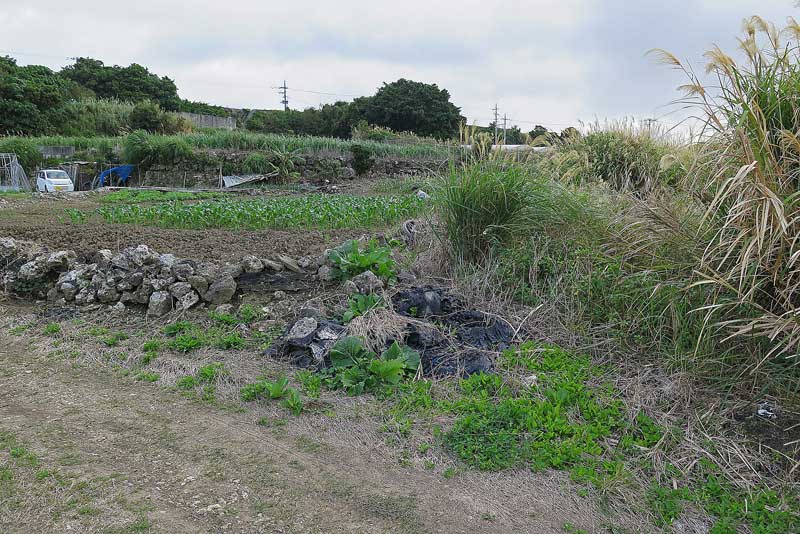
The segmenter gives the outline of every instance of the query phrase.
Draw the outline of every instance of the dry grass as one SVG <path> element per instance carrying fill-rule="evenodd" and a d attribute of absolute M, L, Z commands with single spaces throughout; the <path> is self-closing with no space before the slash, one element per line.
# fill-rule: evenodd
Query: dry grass
<path fill-rule="evenodd" d="M 403 340 L 407 332 L 407 325 L 413 320 L 396 313 L 392 308 L 391 297 L 385 294 L 383 298 L 387 306 L 373 308 L 362 315 L 354 318 L 347 326 L 348 335 L 359 337 L 364 340 L 364 345 L 370 350 L 378 354 L 383 351 L 391 340 Z"/>
<path fill-rule="evenodd" d="M 711 286 L 715 300 L 704 310 L 734 337 L 766 336 L 772 343 L 772 349 L 751 365 L 756 370 L 768 359 L 781 356 L 795 359 L 800 343 L 800 312 L 795 294 L 800 285 L 800 208 L 796 196 L 800 171 L 800 107 L 795 88 L 800 76 L 796 55 L 800 47 L 798 25 L 792 18 L 782 31 L 757 16 L 744 21 L 744 36 L 740 39 L 741 63 L 717 47 L 706 53 L 707 71 L 716 77 L 718 91 L 705 87 L 692 69 L 667 52 L 657 50 L 663 62 L 685 73 L 689 81 L 683 88 L 687 94 L 685 102 L 697 106 L 706 120 L 706 168 L 698 169 L 694 186 L 701 198 L 710 196 L 704 222 L 714 233 L 697 268 L 702 279 L 697 283 Z M 742 308 L 754 310 L 754 316 L 742 315 Z"/>

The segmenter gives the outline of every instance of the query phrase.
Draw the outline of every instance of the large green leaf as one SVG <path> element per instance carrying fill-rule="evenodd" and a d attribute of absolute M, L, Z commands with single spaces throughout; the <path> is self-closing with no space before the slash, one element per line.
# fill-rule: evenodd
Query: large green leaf
<path fill-rule="evenodd" d="M 359 367 L 350 367 L 342 372 L 340 376 L 341 382 L 346 391 L 351 395 L 357 395 L 363 392 L 365 388 L 365 382 L 368 376 L 365 370 Z"/>
<path fill-rule="evenodd" d="M 405 345 L 400 345 L 395 341 L 391 346 L 382 353 L 381 357 L 385 360 L 399 360 L 403 362 L 405 368 L 409 370 L 415 371 L 419 368 L 420 362 L 420 356 L 418 352 Z"/>
<path fill-rule="evenodd" d="M 388 359 L 390 360 L 375 359 L 370 362 L 369 371 L 379 379 L 383 383 L 394 385 L 398 384 L 402 378 L 405 365 L 403 361 L 399 359 Z"/>
<path fill-rule="evenodd" d="M 362 342 L 359 338 L 352 336 L 348 336 L 336 342 L 330 352 L 331 367 L 337 369 L 351 367 L 356 364 L 358 359 L 363 355 L 364 351 Z"/>
<path fill-rule="evenodd" d="M 288 380 L 287 376 L 283 376 L 273 383 L 267 383 L 267 387 L 271 399 L 278 399 L 282 398 L 287 394 Z"/>

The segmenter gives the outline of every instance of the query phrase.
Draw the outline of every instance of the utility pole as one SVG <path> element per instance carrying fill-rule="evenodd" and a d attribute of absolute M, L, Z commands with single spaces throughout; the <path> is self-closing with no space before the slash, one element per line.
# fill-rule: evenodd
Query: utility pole
<path fill-rule="evenodd" d="M 643 122 L 647 125 L 648 133 L 649 134 L 651 134 L 653 125 L 654 124 L 658 122 L 658 119 L 654 118 L 648 118 L 643 120 Z"/>
<path fill-rule="evenodd" d="M 503 134 L 503 145 L 507 144 L 506 143 L 506 138 L 507 120 L 507 116 L 504 112 L 503 121 L 504 119 Z"/>
<path fill-rule="evenodd" d="M 498 106 L 497 103 L 493 109 L 494 115 L 494 144 L 497 144 L 498 140 Z"/>
<path fill-rule="evenodd" d="M 284 84 L 277 89 L 280 89 L 280 93 L 278 94 L 282 94 L 282 98 L 281 102 L 284 106 L 284 111 L 288 111 L 289 110 L 288 103 L 289 105 L 287 92 L 288 88 L 286 84 L 286 81 L 284 79 L 283 83 Z"/>

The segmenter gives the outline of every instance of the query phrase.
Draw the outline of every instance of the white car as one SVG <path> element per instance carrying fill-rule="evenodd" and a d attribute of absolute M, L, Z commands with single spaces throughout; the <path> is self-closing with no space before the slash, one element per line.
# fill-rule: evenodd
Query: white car
<path fill-rule="evenodd" d="M 50 170 L 42 170 L 38 172 L 37 179 L 37 190 L 40 192 L 51 192 L 62 191 L 69 192 L 74 191 L 74 185 L 68 174 L 64 171 L 59 169 L 54 169 Z"/>

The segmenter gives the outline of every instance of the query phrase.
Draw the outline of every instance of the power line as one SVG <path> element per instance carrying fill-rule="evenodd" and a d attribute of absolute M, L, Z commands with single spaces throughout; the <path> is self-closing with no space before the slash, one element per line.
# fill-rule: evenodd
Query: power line
<path fill-rule="evenodd" d="M 344 94 L 327 92 L 323 92 L 303 89 L 291 88 L 292 92 L 293 91 L 316 94 L 321 95 L 333 96 L 354 97 L 359 97 L 365 95 L 348 94 Z"/>
<path fill-rule="evenodd" d="M 45 54 L 24 52 L 19 51 L 5 50 L 0 50 L 0 53 L 9 55 L 18 56 L 24 56 L 39 57 L 55 59 L 60 59 L 75 60 L 76 58 L 74 57 Z"/>

